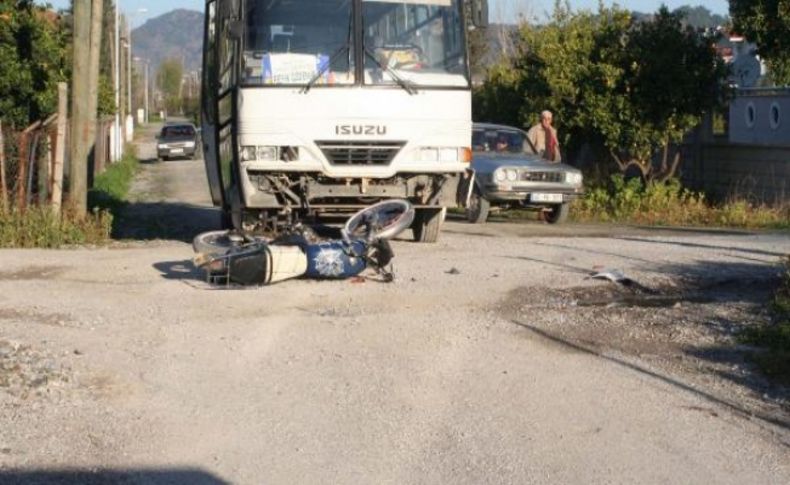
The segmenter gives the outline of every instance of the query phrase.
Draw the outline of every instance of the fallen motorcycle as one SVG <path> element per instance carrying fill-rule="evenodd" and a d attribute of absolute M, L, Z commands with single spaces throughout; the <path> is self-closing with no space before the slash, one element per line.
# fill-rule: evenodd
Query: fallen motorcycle
<path fill-rule="evenodd" d="M 206 272 L 207 281 L 214 284 L 265 285 L 299 277 L 322 279 L 342 279 L 358 275 L 368 268 L 372 269 L 386 281 L 392 281 L 391 261 L 394 255 L 388 241 L 412 225 L 415 213 L 410 203 L 402 200 L 388 200 L 370 206 L 354 214 L 334 236 L 326 236 L 334 231 L 326 226 L 308 226 L 299 224 L 285 229 L 283 233 L 272 239 L 230 231 L 212 231 L 198 235 L 193 241 L 193 248 L 197 254 L 194 260 L 195 265 Z"/>

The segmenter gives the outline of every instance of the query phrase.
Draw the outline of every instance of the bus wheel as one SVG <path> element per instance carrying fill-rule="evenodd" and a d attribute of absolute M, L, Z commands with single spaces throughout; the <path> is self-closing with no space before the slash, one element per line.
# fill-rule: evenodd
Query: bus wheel
<path fill-rule="evenodd" d="M 241 217 L 239 213 L 234 214 L 233 212 L 228 209 L 224 209 L 221 213 L 221 228 L 224 230 L 230 230 L 241 229 Z"/>
<path fill-rule="evenodd" d="M 444 216 L 444 210 L 440 208 L 435 209 L 431 208 L 429 209 L 417 209 L 412 227 L 414 241 L 425 243 L 435 243 L 438 239 Z"/>

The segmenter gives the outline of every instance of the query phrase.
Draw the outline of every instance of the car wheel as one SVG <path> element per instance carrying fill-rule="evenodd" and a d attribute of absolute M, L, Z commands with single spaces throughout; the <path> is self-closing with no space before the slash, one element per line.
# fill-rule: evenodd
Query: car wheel
<path fill-rule="evenodd" d="M 412 227 L 413 236 L 414 242 L 433 243 L 437 241 L 442 224 L 444 209 L 417 209 Z"/>
<path fill-rule="evenodd" d="M 550 224 L 560 224 L 566 222 L 569 214 L 570 204 L 568 203 L 565 203 L 557 205 L 552 206 L 549 210 L 544 211 L 543 216 L 545 221 Z"/>
<path fill-rule="evenodd" d="M 466 213 L 467 219 L 470 223 L 481 224 L 486 222 L 490 208 L 490 202 L 480 194 L 477 188 L 475 188 L 470 196 L 468 207 L 466 209 Z"/>

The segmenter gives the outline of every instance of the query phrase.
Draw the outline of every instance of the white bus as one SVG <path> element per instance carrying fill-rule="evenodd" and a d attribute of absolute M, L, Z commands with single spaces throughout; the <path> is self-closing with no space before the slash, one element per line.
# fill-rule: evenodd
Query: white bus
<path fill-rule="evenodd" d="M 207 0 L 202 78 L 202 135 L 206 166 L 213 203 L 223 209 L 225 226 L 243 230 L 274 229 L 281 223 L 325 213 L 351 211 L 386 198 L 402 198 L 411 201 L 418 211 L 413 227 L 415 241 L 435 242 L 447 208 L 457 205 L 471 157 L 471 84 L 466 37 L 466 25 L 484 26 L 487 15 L 486 0 Z"/>

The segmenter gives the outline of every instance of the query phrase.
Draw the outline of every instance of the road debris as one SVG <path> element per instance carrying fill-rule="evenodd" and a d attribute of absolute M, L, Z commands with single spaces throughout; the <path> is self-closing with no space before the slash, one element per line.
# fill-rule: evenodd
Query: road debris
<path fill-rule="evenodd" d="M 618 284 L 630 289 L 650 294 L 657 294 L 656 291 L 639 283 L 624 274 L 626 273 L 619 269 L 604 269 L 594 273 L 589 276 L 590 279 L 606 280 L 616 284 Z"/>

